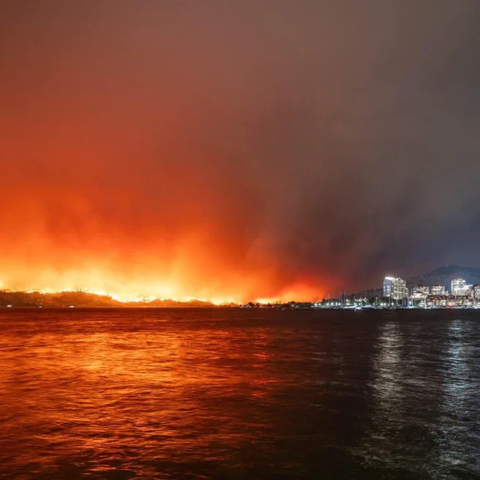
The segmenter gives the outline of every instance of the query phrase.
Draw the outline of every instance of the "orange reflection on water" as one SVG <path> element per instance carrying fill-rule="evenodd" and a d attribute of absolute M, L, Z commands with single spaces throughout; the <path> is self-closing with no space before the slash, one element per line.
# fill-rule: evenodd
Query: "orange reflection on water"
<path fill-rule="evenodd" d="M 134 311 L 132 321 L 103 320 L 101 312 L 91 315 L 100 317 L 100 321 L 90 320 L 72 321 L 83 313 L 79 310 L 64 313 L 64 317 L 49 323 L 47 310 L 42 310 L 44 324 L 23 324 L 17 334 L 0 340 L 2 355 L 1 389 L 0 398 L 0 414 L 13 405 L 19 418 L 10 428 L 35 428 L 35 435 L 24 439 L 31 454 L 21 461 L 36 464 L 39 471 L 53 474 L 56 458 L 71 459 L 73 469 L 75 463 L 83 464 L 82 455 L 93 457 L 93 464 L 88 466 L 90 473 L 104 475 L 121 463 L 124 469 L 132 469 L 149 479 L 153 475 L 146 462 L 139 473 L 138 459 L 128 459 L 128 451 L 142 452 L 142 457 L 170 463 L 180 456 L 199 455 L 208 457 L 213 441 L 226 446 L 248 441 L 252 435 L 246 429 L 242 414 L 254 402 L 264 405 L 282 382 L 281 373 L 267 366 L 270 356 L 268 335 L 259 328 L 253 339 L 248 330 L 223 328 L 217 324 L 214 329 L 207 323 L 200 327 L 184 324 L 182 319 L 167 323 L 158 319 L 150 319 L 142 312 Z M 7 428 L 2 434 L 14 438 L 19 435 Z"/>

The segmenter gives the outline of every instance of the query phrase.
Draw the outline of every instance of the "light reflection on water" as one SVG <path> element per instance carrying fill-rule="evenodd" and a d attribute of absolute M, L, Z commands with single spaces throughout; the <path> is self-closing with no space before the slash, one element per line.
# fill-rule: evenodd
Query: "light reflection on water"
<path fill-rule="evenodd" d="M 480 425 L 477 415 L 480 405 L 479 372 L 476 366 L 480 358 L 479 320 L 439 318 L 436 324 L 417 322 L 406 322 L 393 314 L 391 319 L 382 324 L 373 363 L 373 396 L 374 406 L 372 426 L 359 450 L 370 466 L 384 465 L 387 453 L 389 466 L 406 477 L 414 471 L 422 478 L 476 478 L 480 472 Z M 468 330 L 469 339 L 462 335 Z"/>
<path fill-rule="evenodd" d="M 480 318 L 475 312 L 383 312 L 287 312 L 224 310 L 50 310 L 9 310 L 0 312 L 2 331 L 0 338 L 0 478 L 30 479 L 81 478 L 400 478 L 479 478 Z"/>
<path fill-rule="evenodd" d="M 441 408 L 441 420 L 439 436 L 439 454 L 443 463 L 447 463 L 456 466 L 455 470 L 461 471 L 466 460 L 480 471 L 480 456 L 478 450 L 480 443 L 480 395 L 478 379 L 478 373 L 480 366 L 480 344 L 475 333 L 466 322 L 457 319 L 452 321 L 448 329 L 447 352 L 442 370 L 443 378 L 443 392 Z M 476 428 L 465 429 L 466 424 Z"/>

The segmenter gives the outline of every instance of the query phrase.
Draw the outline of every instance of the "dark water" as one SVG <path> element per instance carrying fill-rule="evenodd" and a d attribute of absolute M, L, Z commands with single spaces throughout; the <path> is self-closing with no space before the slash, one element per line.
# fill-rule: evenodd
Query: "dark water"
<path fill-rule="evenodd" d="M 0 478 L 29 479 L 103 478 L 108 479 L 320 479 L 324 478 L 371 479 L 471 479 L 480 477 L 480 312 L 457 311 L 441 312 L 276 312 L 265 310 L 4 310 L 0 311 Z"/>

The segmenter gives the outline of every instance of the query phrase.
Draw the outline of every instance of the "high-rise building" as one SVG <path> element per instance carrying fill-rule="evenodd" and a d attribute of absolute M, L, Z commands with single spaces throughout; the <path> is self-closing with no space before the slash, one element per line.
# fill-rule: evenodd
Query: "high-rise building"
<path fill-rule="evenodd" d="M 466 293 L 466 282 L 464 279 L 460 278 L 456 278 L 451 281 L 451 294 L 456 296 L 459 295 L 465 295 Z"/>
<path fill-rule="evenodd" d="M 444 285 L 442 285 L 436 284 L 431 287 L 431 295 L 434 296 L 442 296 L 446 295 L 446 290 Z"/>
<path fill-rule="evenodd" d="M 400 278 L 397 278 L 394 283 L 393 286 L 392 297 L 396 300 L 402 300 L 406 298 L 408 298 L 408 291 L 406 283 L 406 281 Z"/>
<path fill-rule="evenodd" d="M 392 285 L 395 280 L 395 278 L 393 277 L 385 277 L 383 284 L 383 296 L 386 297 L 391 297 L 392 291 Z"/>
<path fill-rule="evenodd" d="M 385 277 L 383 287 L 384 297 L 388 297 L 395 300 L 402 300 L 408 297 L 408 290 L 406 285 L 406 281 L 400 278 L 390 277 Z"/>

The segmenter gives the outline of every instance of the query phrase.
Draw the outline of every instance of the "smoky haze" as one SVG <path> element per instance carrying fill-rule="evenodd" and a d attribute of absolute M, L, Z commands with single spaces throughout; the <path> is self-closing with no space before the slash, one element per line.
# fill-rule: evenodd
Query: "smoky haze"
<path fill-rule="evenodd" d="M 480 265 L 480 189 L 480 6 L 477 0 L 366 1 L 192 1 L 159 2 L 155 0 L 53 1 L 4 0 L 0 7 L 0 119 L 2 188 L 0 192 L 0 287 L 24 289 L 87 289 L 123 294 L 244 300 L 258 298 L 320 298 L 328 293 L 377 285 L 384 273 L 408 275 L 448 262 Z"/>

